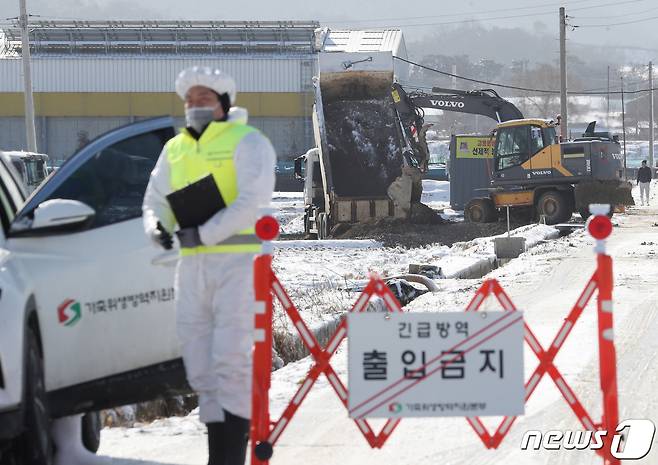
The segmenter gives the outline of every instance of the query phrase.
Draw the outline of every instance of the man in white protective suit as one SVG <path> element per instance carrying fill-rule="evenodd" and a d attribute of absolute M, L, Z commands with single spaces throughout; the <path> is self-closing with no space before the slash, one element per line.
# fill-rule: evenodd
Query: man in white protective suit
<path fill-rule="evenodd" d="M 171 249 L 173 235 L 177 236 L 180 246 L 180 257 L 176 272 L 175 285 L 177 329 L 188 381 L 199 397 L 200 418 L 208 427 L 209 465 L 242 465 L 245 461 L 251 409 L 252 355 L 254 324 L 254 295 L 252 261 L 261 246 L 253 230 L 261 208 L 269 206 L 274 187 L 276 154 L 269 140 L 256 129 L 246 124 L 246 110 L 235 108 L 236 86 L 234 80 L 223 72 L 205 67 L 192 67 L 181 72 L 176 81 L 176 92 L 185 102 L 186 128 L 167 143 L 153 171 L 144 197 L 143 216 L 145 232 L 159 248 Z M 226 205 L 201 224 L 181 228 L 167 198 L 169 194 L 188 187 L 210 175 L 214 181 Z"/>

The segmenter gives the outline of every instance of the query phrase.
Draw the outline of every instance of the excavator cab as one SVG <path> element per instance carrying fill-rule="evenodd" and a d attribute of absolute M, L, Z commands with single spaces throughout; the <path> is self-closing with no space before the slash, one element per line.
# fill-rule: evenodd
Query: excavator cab
<path fill-rule="evenodd" d="M 521 120 L 514 120 L 499 124 L 496 133 L 496 141 L 494 147 L 494 156 L 495 160 L 493 185 L 507 185 L 522 182 L 538 178 L 552 177 L 560 156 L 555 125 L 552 121 L 536 119 L 525 119 Z"/>

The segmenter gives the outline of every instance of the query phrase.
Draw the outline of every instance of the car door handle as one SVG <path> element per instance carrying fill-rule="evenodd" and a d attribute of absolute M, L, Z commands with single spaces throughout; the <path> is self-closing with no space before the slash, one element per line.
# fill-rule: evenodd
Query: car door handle
<path fill-rule="evenodd" d="M 173 251 L 162 253 L 153 258 L 151 262 L 153 265 L 160 266 L 171 267 L 175 266 L 178 260 L 179 256 L 179 252 L 177 251 Z"/>

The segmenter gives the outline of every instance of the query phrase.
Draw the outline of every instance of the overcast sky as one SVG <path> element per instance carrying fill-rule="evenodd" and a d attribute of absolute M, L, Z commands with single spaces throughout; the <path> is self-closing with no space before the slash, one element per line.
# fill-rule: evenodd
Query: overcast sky
<path fill-rule="evenodd" d="M 236 20 L 316 20 L 327 26 L 352 28 L 383 27 L 402 27 L 408 43 L 435 30 L 452 27 L 474 19 L 486 27 L 521 27 L 558 37 L 558 8 L 565 5 L 573 25 L 580 27 L 569 33 L 569 39 L 575 42 L 614 46 L 625 46 L 647 49 L 649 58 L 658 58 L 658 2 L 654 0 L 535 0 L 499 0 L 495 2 L 488 0 L 417 0 L 413 2 L 396 0 L 336 0 L 312 2 L 307 0 L 284 1 L 278 0 L 227 1 L 223 0 L 137 0 L 27 0 L 29 13 L 51 19 L 179 19 Z M 18 14 L 18 0 L 0 0 L 0 21 Z"/>

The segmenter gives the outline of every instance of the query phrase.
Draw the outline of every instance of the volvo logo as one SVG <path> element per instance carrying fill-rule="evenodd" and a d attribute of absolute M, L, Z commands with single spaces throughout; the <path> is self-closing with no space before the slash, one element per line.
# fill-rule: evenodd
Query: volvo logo
<path fill-rule="evenodd" d="M 465 106 L 463 102 L 452 101 L 436 100 L 430 100 L 431 104 L 436 107 L 455 108 L 464 108 L 464 105 Z"/>

